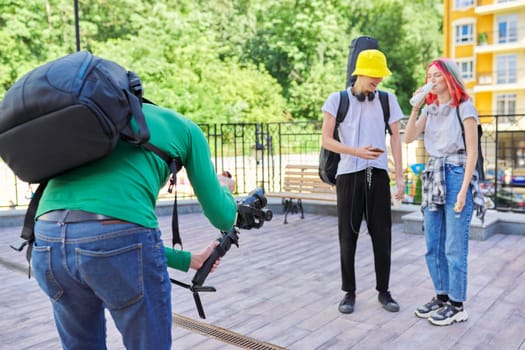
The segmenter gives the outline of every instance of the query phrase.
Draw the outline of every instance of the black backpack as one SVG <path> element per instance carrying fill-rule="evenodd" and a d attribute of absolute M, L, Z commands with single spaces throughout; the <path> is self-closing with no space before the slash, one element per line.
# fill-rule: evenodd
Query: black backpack
<path fill-rule="evenodd" d="M 336 176 L 338 164 L 340 160 L 340 154 L 338 153 L 327 150 L 323 147 L 321 147 L 319 162 L 319 175 L 322 181 L 330 185 L 336 185 Z M 339 91 L 340 97 L 340 102 L 338 107 L 333 137 L 335 140 L 339 141 L 339 135 L 338 128 L 341 122 L 343 122 L 349 109 L 349 98 L 347 90 Z M 380 90 L 377 90 L 382 107 L 385 125 L 385 132 L 387 132 L 391 135 L 392 133 L 388 122 L 390 117 L 390 110 L 389 106 L 388 93 Z"/>
<path fill-rule="evenodd" d="M 22 180 L 30 183 L 40 183 L 28 207 L 21 236 L 23 240 L 11 246 L 20 251 L 29 243 L 29 248 L 34 238 L 34 222 L 39 200 L 49 179 L 69 170 L 104 157 L 111 153 L 119 140 L 121 139 L 154 152 L 167 162 L 172 172 L 171 188 L 175 182 L 175 174 L 181 167 L 180 160 L 172 158 L 149 142 L 150 134 L 142 109 L 143 93 L 141 80 L 136 74 L 123 68 L 115 62 L 97 57 L 86 51 L 74 53 L 39 66 L 23 76 L 11 86 L 0 103 L 0 156 L 17 176 Z M 175 202 L 174 207 L 174 242 L 180 244 Z M 134 119 L 136 127 L 131 127 Z M 30 249 L 28 249 L 28 261 L 30 257 Z"/>
<path fill-rule="evenodd" d="M 485 179 L 484 164 L 484 158 L 482 152 L 481 138 L 483 134 L 482 128 L 480 124 L 477 125 L 478 137 L 478 156 L 476 164 L 475 169 L 478 173 L 478 180 L 482 183 Z M 463 141 L 465 146 L 465 152 L 466 150 L 465 133 L 463 123 L 459 111 L 459 104 L 456 108 L 456 115 L 461 127 Z"/>

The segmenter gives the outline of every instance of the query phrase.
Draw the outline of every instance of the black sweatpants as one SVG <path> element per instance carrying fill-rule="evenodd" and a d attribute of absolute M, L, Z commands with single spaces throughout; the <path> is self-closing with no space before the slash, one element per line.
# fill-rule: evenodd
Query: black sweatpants
<path fill-rule="evenodd" d="M 342 282 L 342 290 L 348 292 L 356 292 L 355 267 L 355 255 L 359 229 L 364 216 L 372 242 L 376 277 L 376 289 L 380 292 L 386 292 L 389 288 L 389 282 L 391 262 L 391 198 L 388 173 L 384 169 L 370 168 L 355 173 L 339 175 L 336 181 L 338 221 Z M 368 170 L 372 173 L 367 175 Z"/>

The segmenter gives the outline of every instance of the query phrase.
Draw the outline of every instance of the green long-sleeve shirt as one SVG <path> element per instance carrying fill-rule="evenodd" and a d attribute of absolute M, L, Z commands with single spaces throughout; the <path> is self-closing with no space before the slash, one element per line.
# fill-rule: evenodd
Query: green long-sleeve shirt
<path fill-rule="evenodd" d="M 40 201 L 36 217 L 48 211 L 63 209 L 82 210 L 102 214 L 150 228 L 158 228 L 158 222 L 155 212 L 155 206 L 159 191 L 165 185 L 170 173 L 167 164 L 155 154 L 142 148 L 120 140 L 115 149 L 109 156 L 65 173 L 50 180 Z M 233 226 L 237 212 L 235 200 L 227 188 L 220 185 L 212 163 L 208 143 L 200 128 L 194 123 L 173 111 L 145 103 L 143 109 L 151 135 L 150 142 L 170 155 L 181 159 L 193 188 L 205 215 L 213 226 L 221 230 L 227 231 Z"/>

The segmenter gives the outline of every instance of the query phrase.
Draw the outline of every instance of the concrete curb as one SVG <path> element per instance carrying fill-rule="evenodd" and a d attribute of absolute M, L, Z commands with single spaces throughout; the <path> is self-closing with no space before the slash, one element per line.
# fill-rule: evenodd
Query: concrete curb
<path fill-rule="evenodd" d="M 484 223 L 474 217 L 471 224 L 471 231 L 470 238 L 474 240 L 485 240 L 496 233 L 518 235 L 525 235 L 525 229 L 523 228 L 525 223 L 525 214 L 489 210 L 486 215 Z M 419 205 L 402 204 L 392 208 L 392 220 L 393 224 L 403 224 L 405 233 L 423 235 L 423 219 Z M 10 227 L 23 225 L 26 208 L 16 208 L 0 210 L 0 227 Z M 305 214 L 322 214 L 332 216 L 337 216 L 337 209 L 335 203 L 320 201 L 303 201 L 303 209 Z M 177 210 L 179 215 L 190 213 L 202 212 L 201 207 L 197 200 L 192 199 L 177 200 Z M 156 212 L 158 216 L 172 215 L 173 209 L 173 199 L 162 199 L 157 202 Z M 277 198 L 269 198 L 267 207 L 272 210 L 274 214 L 283 214 L 283 209 L 281 199 Z M 295 215 L 291 213 L 288 215 Z"/>

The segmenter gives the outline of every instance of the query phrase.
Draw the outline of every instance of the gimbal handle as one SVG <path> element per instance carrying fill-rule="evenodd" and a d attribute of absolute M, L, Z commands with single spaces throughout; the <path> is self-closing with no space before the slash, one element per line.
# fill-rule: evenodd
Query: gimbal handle
<path fill-rule="evenodd" d="M 218 258 L 223 257 L 230 248 L 233 243 L 238 247 L 238 235 L 239 231 L 238 231 L 237 227 L 234 227 L 228 232 L 221 231 L 222 235 L 219 245 L 215 247 L 214 251 L 212 253 L 204 263 L 202 267 L 197 271 L 192 280 L 193 288 L 202 286 L 205 280 L 209 274 L 214 264 Z"/>

